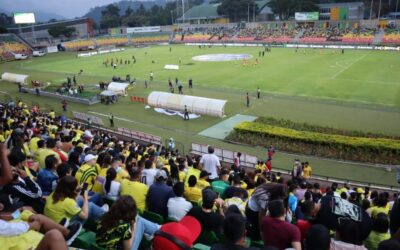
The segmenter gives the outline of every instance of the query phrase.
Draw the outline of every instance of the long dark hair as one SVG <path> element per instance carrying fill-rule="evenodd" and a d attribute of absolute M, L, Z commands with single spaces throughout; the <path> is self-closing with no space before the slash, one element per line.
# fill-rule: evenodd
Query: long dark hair
<path fill-rule="evenodd" d="M 71 176 L 64 176 L 64 177 L 60 179 L 53 194 L 53 202 L 54 204 L 65 199 L 66 198 L 70 198 L 74 199 L 75 198 L 77 194 L 76 190 L 78 186 L 78 183 L 75 177 Z"/>
<path fill-rule="evenodd" d="M 113 204 L 108 212 L 104 214 L 101 220 L 101 227 L 106 231 L 116 226 L 119 220 L 120 221 L 121 220 L 125 222 L 130 222 L 134 220 L 137 214 L 137 208 L 135 200 L 130 196 L 124 195 L 123 195 Z"/>
<path fill-rule="evenodd" d="M 108 169 L 106 174 L 105 191 L 108 193 L 110 190 L 111 186 L 111 182 L 114 180 L 115 180 L 117 174 L 115 169 L 111 167 L 111 168 Z"/>

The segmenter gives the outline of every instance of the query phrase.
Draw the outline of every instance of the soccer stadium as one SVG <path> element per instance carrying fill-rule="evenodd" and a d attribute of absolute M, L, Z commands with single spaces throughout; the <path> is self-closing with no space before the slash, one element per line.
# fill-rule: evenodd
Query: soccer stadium
<path fill-rule="evenodd" d="M 358 249 L 400 249 L 400 69 L 400 20 L 399 1 L 249 0 L 216 0 L 100 1 L 97 5 L 90 1 L 66 0 L 61 1 L 5 0 L 0 10 L 0 249 L 111 249 L 154 250 L 291 249 L 299 250 Z"/>

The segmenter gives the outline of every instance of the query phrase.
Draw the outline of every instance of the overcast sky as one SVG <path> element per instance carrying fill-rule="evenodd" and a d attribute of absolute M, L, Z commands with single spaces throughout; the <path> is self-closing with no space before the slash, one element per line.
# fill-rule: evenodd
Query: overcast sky
<path fill-rule="evenodd" d="M 79 17 L 87 13 L 90 8 L 115 2 L 118 0 L 0 0 L 0 9 L 2 9 L 13 12 L 24 11 L 28 12 L 33 10 L 33 12 L 38 11 L 48 12 L 58 14 L 67 18 Z"/>

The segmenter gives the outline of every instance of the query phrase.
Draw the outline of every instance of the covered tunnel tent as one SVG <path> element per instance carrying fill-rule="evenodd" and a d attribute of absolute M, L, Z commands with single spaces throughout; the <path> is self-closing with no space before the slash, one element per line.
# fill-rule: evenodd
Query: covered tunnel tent
<path fill-rule="evenodd" d="M 195 114 L 212 116 L 217 117 L 223 117 L 225 113 L 224 112 L 225 105 L 227 101 L 226 100 L 214 99 L 202 97 L 183 95 L 174 94 L 166 92 L 153 91 L 149 94 L 147 102 L 150 106 L 178 111 L 183 111 L 186 104 L 188 111 Z"/>
<path fill-rule="evenodd" d="M 116 94 L 119 95 L 126 96 L 129 85 L 128 83 L 112 82 L 108 84 L 107 90 L 112 91 Z"/>
<path fill-rule="evenodd" d="M 15 83 L 19 83 L 26 84 L 26 80 L 29 76 L 30 75 L 17 74 L 5 72 L 5 73 L 2 74 L 1 79 L 2 81 L 6 81 Z"/>

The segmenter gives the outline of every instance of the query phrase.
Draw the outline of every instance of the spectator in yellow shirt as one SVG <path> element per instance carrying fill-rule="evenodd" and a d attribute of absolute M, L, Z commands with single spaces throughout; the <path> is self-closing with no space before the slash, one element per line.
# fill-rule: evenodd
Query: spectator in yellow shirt
<path fill-rule="evenodd" d="M 133 171 L 133 169 L 130 173 L 131 178 L 129 179 L 123 179 L 121 182 L 121 196 L 126 195 L 131 196 L 136 202 L 137 208 L 141 210 L 143 212 L 146 208 L 146 199 L 149 188 L 147 185 L 140 182 L 141 171 L 139 170 Z"/>
<path fill-rule="evenodd" d="M 209 186 L 210 186 L 210 184 L 207 180 L 209 175 L 211 174 L 204 170 L 202 171 L 201 171 L 198 182 L 197 181 L 196 187 L 197 187 L 202 190 L 203 189 Z"/>
<path fill-rule="evenodd" d="M 87 190 L 92 190 L 92 188 L 95 182 L 97 176 L 97 172 L 95 167 L 96 165 L 96 161 L 97 157 L 92 154 L 89 154 L 85 156 L 84 161 L 85 162 L 78 170 L 75 175 L 75 176 L 78 181 L 79 185 L 83 185 L 82 184 L 87 182 L 88 186 Z"/>
<path fill-rule="evenodd" d="M 197 187 L 196 186 L 197 182 L 197 178 L 193 175 L 189 177 L 188 184 L 189 186 L 185 188 L 184 195 L 187 200 L 191 202 L 199 202 L 202 198 L 202 190 Z"/>
<path fill-rule="evenodd" d="M 306 180 L 307 179 L 311 178 L 312 173 L 312 169 L 308 162 L 306 162 L 304 163 L 303 172 L 303 176 Z"/>

